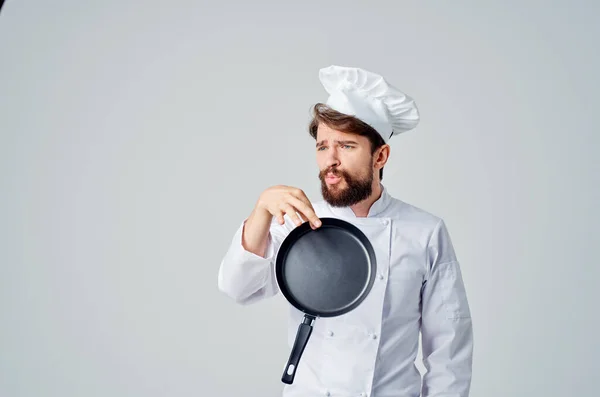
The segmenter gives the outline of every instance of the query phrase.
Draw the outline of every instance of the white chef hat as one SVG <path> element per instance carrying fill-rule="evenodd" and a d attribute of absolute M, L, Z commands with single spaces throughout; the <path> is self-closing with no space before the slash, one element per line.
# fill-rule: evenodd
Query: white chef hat
<path fill-rule="evenodd" d="M 383 138 L 386 144 L 391 137 L 415 128 L 419 121 L 419 113 L 414 100 L 391 85 L 380 75 L 358 68 L 333 65 L 320 69 L 319 74 L 320 81 L 329 95 L 326 104 L 333 109 L 341 113 L 354 116 L 373 127 Z"/>

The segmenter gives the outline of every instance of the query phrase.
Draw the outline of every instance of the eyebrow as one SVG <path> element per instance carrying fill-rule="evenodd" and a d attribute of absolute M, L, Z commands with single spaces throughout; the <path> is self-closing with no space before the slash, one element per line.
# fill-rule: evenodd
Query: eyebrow
<path fill-rule="evenodd" d="M 340 141 L 336 140 L 333 142 L 340 144 L 352 144 L 357 145 L 359 144 L 355 141 L 349 140 L 342 140 Z M 325 140 L 321 140 L 323 141 L 317 142 L 316 146 L 318 147 L 326 143 L 327 141 Z"/>

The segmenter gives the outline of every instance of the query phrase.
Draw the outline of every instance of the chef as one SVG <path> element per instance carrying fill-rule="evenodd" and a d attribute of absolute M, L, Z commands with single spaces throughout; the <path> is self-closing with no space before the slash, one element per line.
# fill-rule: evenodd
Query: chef
<path fill-rule="evenodd" d="M 323 200 L 311 203 L 302 190 L 293 186 L 271 186 L 261 193 L 251 214 L 241 222 L 221 262 L 218 273 L 218 288 L 240 305 L 254 304 L 279 293 L 274 272 L 274 266 L 279 247 L 289 232 L 304 222 L 318 229 L 321 217 L 336 217 L 352 223 L 367 235 L 376 253 L 378 276 L 367 300 L 349 313 L 336 317 L 318 319 L 296 372 L 294 383 L 284 386 L 284 397 L 342 396 L 347 397 L 468 397 L 472 371 L 473 334 L 470 310 L 459 263 L 445 222 L 439 217 L 392 196 L 382 183 L 384 166 L 390 156 L 390 138 L 417 127 L 420 116 L 414 100 L 387 82 L 382 76 L 363 69 L 333 65 L 319 70 L 319 78 L 328 95 L 326 102 L 316 104 L 308 131 L 315 140 L 315 154 Z M 288 342 L 291 349 L 303 314 L 289 304 Z M 415 364 L 417 353 L 421 336 L 423 363 L 426 371 L 422 376 Z"/>

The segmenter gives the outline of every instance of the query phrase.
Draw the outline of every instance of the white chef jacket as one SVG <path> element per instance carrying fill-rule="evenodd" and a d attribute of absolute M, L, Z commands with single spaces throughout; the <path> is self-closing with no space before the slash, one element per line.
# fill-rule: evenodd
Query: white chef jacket
<path fill-rule="evenodd" d="M 371 207 L 367 217 L 357 217 L 350 208 L 336 208 L 323 201 L 312 203 L 318 216 L 339 218 L 354 224 L 368 237 L 375 251 L 378 275 L 372 289 L 365 300 L 354 310 L 338 317 L 318 318 L 313 322 L 313 331 L 297 368 L 293 384 L 284 386 L 283 397 L 419 397 L 467 397 L 470 389 L 472 368 L 473 336 L 471 316 L 460 268 L 446 225 L 442 219 L 412 205 L 392 197 L 383 185 L 382 195 Z M 297 226 L 286 216 L 284 225 L 279 225 L 274 217 L 270 230 L 266 259 L 246 251 L 241 244 L 244 221 L 239 227 L 220 265 L 218 276 L 218 288 L 240 304 L 251 304 L 279 293 L 274 268 L 278 249 L 287 234 Z M 289 304 L 288 331 L 288 345 L 292 348 L 303 314 Z M 419 331 L 422 338 L 423 363 L 427 371 L 422 378 L 415 364 L 418 349 Z M 287 357 L 282 362 L 282 375 L 285 368 Z"/>

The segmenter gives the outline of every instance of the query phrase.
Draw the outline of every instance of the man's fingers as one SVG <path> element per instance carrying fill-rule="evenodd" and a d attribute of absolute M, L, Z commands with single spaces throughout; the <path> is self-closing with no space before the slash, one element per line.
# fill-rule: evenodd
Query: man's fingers
<path fill-rule="evenodd" d="M 281 211 L 277 211 L 276 214 L 274 214 L 277 219 L 279 224 L 282 225 L 285 223 L 284 217 L 282 212 Z"/>
<path fill-rule="evenodd" d="M 284 186 L 280 186 L 273 196 L 265 196 L 265 202 L 270 204 L 264 204 L 266 208 L 277 220 L 280 225 L 285 225 L 285 214 L 289 217 L 296 226 L 300 226 L 304 222 L 308 222 L 313 229 L 319 228 L 322 224 L 306 194 L 300 189 L 294 187 Z"/>
<path fill-rule="evenodd" d="M 311 222 L 309 220 L 302 212 L 298 212 L 298 213 L 303 220 L 304 222 L 308 222 L 310 226 L 313 230 L 316 230 L 316 226 Z"/>
<path fill-rule="evenodd" d="M 305 211 L 308 211 L 315 215 L 313 216 L 311 215 L 312 218 L 318 218 L 315 213 L 314 209 L 309 199 L 303 191 L 299 189 L 297 189 L 293 195 L 302 202 L 309 208 Z"/>
<path fill-rule="evenodd" d="M 284 204 L 282 208 L 285 212 L 290 218 L 297 226 L 300 226 L 302 223 L 301 219 L 298 216 L 295 209 L 292 205 L 288 204 Z"/>
<path fill-rule="evenodd" d="M 298 212 L 299 216 L 301 217 L 304 222 L 309 221 L 307 217 L 301 212 Z"/>
<path fill-rule="evenodd" d="M 310 206 L 310 201 L 304 192 L 300 189 L 294 188 L 291 192 L 292 195 L 306 204 Z"/>
<path fill-rule="evenodd" d="M 290 201 L 298 210 L 302 214 L 303 214 L 306 220 L 311 222 L 311 224 L 317 227 L 321 227 L 321 222 L 311 205 L 306 203 L 299 199 L 295 197 L 290 197 Z"/>

